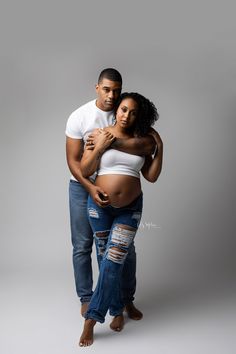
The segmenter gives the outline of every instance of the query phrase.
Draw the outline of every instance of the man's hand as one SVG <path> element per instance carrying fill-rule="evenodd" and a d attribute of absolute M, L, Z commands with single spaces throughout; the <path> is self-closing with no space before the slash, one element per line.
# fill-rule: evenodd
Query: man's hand
<path fill-rule="evenodd" d="M 94 185 L 92 185 L 89 190 L 89 192 L 91 196 L 97 205 L 101 207 L 104 207 L 110 204 L 110 201 L 108 195 L 103 191 L 101 187 Z"/>
<path fill-rule="evenodd" d="M 94 130 L 93 131 L 91 134 L 89 134 L 85 144 L 85 149 L 89 150 L 93 150 L 96 142 L 97 140 L 97 138 L 100 134 L 99 128 Z"/>

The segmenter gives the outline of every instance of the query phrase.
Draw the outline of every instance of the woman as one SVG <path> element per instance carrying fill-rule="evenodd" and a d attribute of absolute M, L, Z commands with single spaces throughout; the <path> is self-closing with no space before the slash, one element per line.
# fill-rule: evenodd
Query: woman
<path fill-rule="evenodd" d="M 102 197 L 109 200 L 109 205 L 103 208 L 98 206 L 90 196 L 88 200 L 88 210 L 89 220 L 94 233 L 100 270 L 97 286 L 94 292 L 85 317 L 84 329 L 80 339 L 79 346 L 87 346 L 93 343 L 93 328 L 97 321 L 103 323 L 108 309 L 111 315 L 115 317 L 111 326 L 114 330 L 123 329 L 123 310 L 124 306 L 120 292 L 120 278 L 123 265 L 130 246 L 133 241 L 140 222 L 142 211 L 142 194 L 139 171 L 149 182 L 155 182 L 161 172 L 162 160 L 162 142 L 158 133 L 150 128 L 159 117 L 154 104 L 138 93 L 123 93 L 120 98 L 115 111 L 116 119 L 115 125 L 100 130 L 97 141 L 93 150 L 85 149 L 81 164 L 81 169 L 84 177 L 88 177 L 98 170 L 95 183 L 107 192 Z M 115 138 L 129 139 L 135 136 L 140 136 L 150 133 L 156 141 L 157 147 L 154 157 L 150 156 L 146 157 L 134 155 L 112 149 L 107 149 Z"/>

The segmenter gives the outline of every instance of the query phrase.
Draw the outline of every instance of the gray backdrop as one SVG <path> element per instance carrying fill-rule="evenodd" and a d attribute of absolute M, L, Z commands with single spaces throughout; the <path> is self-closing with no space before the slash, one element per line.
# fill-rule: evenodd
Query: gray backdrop
<path fill-rule="evenodd" d="M 80 105 L 95 97 L 94 87 L 99 73 L 104 67 L 115 67 L 122 73 L 124 81 L 123 90 L 140 92 L 148 97 L 157 105 L 161 117 L 156 126 L 164 141 L 164 154 L 163 171 L 157 183 L 151 184 L 143 180 L 143 188 L 145 200 L 143 218 L 136 240 L 138 259 L 136 304 L 144 311 L 144 320 L 137 322 L 127 320 L 124 331 L 119 334 L 110 331 L 108 324 L 97 326 L 95 344 L 86 351 L 120 352 L 132 348 L 141 353 L 151 344 L 150 352 L 157 353 L 234 353 L 233 334 L 235 310 L 234 302 L 235 248 L 234 234 L 235 216 L 235 149 L 233 140 L 235 129 L 236 87 L 235 6 L 233 1 L 146 1 L 140 4 L 134 1 L 86 1 L 22 1 L 2 1 L 0 25 L 1 47 L 1 195 L 1 290 L 1 352 L 5 354 L 22 353 L 77 353 L 77 343 L 83 322 L 79 314 L 80 308 L 75 294 L 72 269 L 67 190 L 69 177 L 65 156 L 65 127 L 68 115 Z M 98 273 L 94 262 L 95 280 Z"/>

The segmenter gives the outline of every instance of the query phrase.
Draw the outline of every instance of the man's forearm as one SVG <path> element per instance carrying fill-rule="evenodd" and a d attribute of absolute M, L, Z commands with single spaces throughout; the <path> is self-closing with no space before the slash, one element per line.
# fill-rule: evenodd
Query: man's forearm
<path fill-rule="evenodd" d="M 111 144 L 111 148 L 112 148 L 125 152 L 136 155 L 140 155 L 140 156 L 153 154 L 156 144 L 154 138 L 150 135 L 148 135 L 144 137 L 136 137 L 128 139 L 124 139 L 118 138 Z"/>
<path fill-rule="evenodd" d="M 75 178 L 81 183 L 88 192 L 90 192 L 90 189 L 93 184 L 88 178 L 83 177 L 82 173 L 81 172 L 80 166 L 80 162 L 76 162 L 70 163 L 68 161 L 68 164 L 70 171 Z"/>
<path fill-rule="evenodd" d="M 81 160 L 83 153 L 83 141 L 80 139 L 74 139 L 67 137 L 66 140 L 66 155 L 67 163 L 71 173 L 84 187 L 89 193 L 92 186 L 93 186 L 92 181 L 91 183 L 89 179 L 83 177 L 81 170 Z"/>

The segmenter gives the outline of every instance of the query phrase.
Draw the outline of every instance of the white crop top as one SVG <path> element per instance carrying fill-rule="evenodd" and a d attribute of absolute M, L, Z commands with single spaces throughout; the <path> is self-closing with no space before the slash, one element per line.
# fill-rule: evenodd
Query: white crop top
<path fill-rule="evenodd" d="M 135 177 L 140 178 L 139 172 L 144 164 L 145 158 L 142 156 L 134 155 L 117 150 L 113 149 L 109 149 L 104 152 L 102 156 L 100 161 L 100 165 L 98 171 L 98 175 L 114 174 L 125 175 L 129 175 Z"/>

